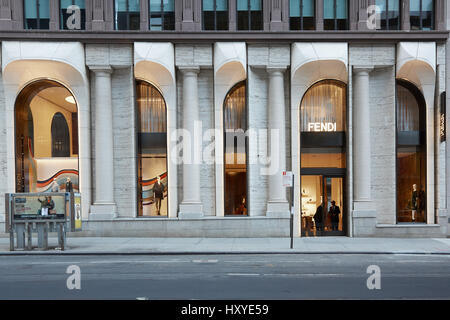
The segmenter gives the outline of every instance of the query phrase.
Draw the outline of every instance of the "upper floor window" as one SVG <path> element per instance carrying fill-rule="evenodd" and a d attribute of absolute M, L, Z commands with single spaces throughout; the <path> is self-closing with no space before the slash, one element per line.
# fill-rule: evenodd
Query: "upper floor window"
<path fill-rule="evenodd" d="M 434 30 L 434 0 L 410 0 L 410 18 L 411 30 Z"/>
<path fill-rule="evenodd" d="M 203 10 L 203 30 L 228 30 L 228 0 L 202 0 Z"/>
<path fill-rule="evenodd" d="M 376 0 L 376 4 L 380 11 L 380 15 L 381 20 L 380 29 L 383 30 L 400 30 L 400 19 L 399 0 Z"/>
<path fill-rule="evenodd" d="M 290 0 L 290 30 L 315 30 L 315 5 L 314 0 Z"/>
<path fill-rule="evenodd" d="M 174 4 L 175 0 L 150 0 L 149 5 L 149 12 L 150 30 L 158 31 L 167 30 L 175 30 L 175 15 Z"/>
<path fill-rule="evenodd" d="M 344 30 L 348 29 L 348 0 L 324 0 L 324 30 Z"/>
<path fill-rule="evenodd" d="M 86 11 L 85 0 L 60 0 L 60 13 L 61 21 L 60 28 L 66 30 L 85 30 L 86 16 Z"/>
<path fill-rule="evenodd" d="M 140 0 L 115 0 L 115 30 L 140 30 Z"/>
<path fill-rule="evenodd" d="M 263 30 L 263 11 L 262 0 L 237 0 L 237 30 Z"/>
<path fill-rule="evenodd" d="M 49 0 L 24 0 L 24 9 L 25 17 L 24 21 L 25 25 L 25 29 L 49 29 L 50 13 Z"/>

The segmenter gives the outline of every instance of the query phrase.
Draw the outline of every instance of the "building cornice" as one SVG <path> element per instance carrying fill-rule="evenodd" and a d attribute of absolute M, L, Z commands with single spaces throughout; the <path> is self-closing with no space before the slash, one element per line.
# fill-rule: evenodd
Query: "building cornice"
<path fill-rule="evenodd" d="M 227 41 L 264 42 L 268 41 L 287 42 L 298 42 L 302 41 L 327 42 L 339 41 L 352 42 L 372 42 L 376 41 L 385 42 L 416 41 L 433 41 L 440 42 L 447 41 L 449 37 L 449 31 L 379 31 L 375 32 L 371 31 L 323 31 L 279 32 L 220 32 L 216 31 L 210 32 L 172 32 L 168 31 L 162 32 L 124 31 L 84 31 L 80 32 L 76 31 L 52 31 L 31 30 L 27 31 L 0 31 L 0 41 L 77 41 L 85 43 L 131 43 L 141 41 L 150 41 L 155 42 L 159 41 L 172 42 L 204 42 L 211 43 L 221 41 Z"/>

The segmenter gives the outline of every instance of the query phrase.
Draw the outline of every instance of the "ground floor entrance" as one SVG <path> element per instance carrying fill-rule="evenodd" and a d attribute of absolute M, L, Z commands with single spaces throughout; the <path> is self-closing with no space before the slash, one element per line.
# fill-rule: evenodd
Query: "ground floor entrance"
<path fill-rule="evenodd" d="M 346 222 L 347 218 L 344 200 L 345 178 L 343 175 L 310 174 L 312 175 L 301 175 L 301 232 L 302 236 L 342 236 L 346 235 Z"/>

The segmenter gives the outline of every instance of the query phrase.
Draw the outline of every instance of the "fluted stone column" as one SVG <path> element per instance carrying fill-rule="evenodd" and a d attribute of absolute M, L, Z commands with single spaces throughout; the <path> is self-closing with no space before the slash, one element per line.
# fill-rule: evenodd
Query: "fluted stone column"
<path fill-rule="evenodd" d="M 95 80 L 95 169 L 95 195 L 94 204 L 91 208 L 91 219 L 111 219 L 115 217 L 117 211 L 114 196 L 113 138 L 112 109 L 112 95 L 111 80 L 112 68 L 109 66 L 89 67 L 94 72 Z"/>
<path fill-rule="evenodd" d="M 363 67 L 353 67 L 353 172 L 354 186 L 353 190 L 354 198 L 354 206 L 355 210 L 371 210 L 370 202 L 372 201 L 371 196 L 371 158 L 370 121 L 369 80 L 369 74 L 373 68 Z"/>
<path fill-rule="evenodd" d="M 200 162 L 201 158 L 201 132 L 195 132 L 196 122 L 200 120 L 198 94 L 198 79 L 199 67 L 179 67 L 183 77 L 183 127 L 190 135 L 190 159 L 185 158 L 183 162 L 183 199 L 180 207 L 179 218 L 197 218 L 203 216 L 203 208 L 200 195 L 200 172 L 201 166 Z M 183 145 L 183 153 L 187 151 L 185 149 L 187 145 Z"/>
<path fill-rule="evenodd" d="M 286 189 L 283 185 L 282 173 L 286 168 L 286 144 L 285 113 L 284 76 L 285 68 L 268 67 L 267 70 L 269 77 L 268 106 L 268 124 L 269 134 L 268 139 L 271 161 L 274 170 L 269 176 L 267 213 L 266 215 L 272 217 L 289 217 L 290 210 L 286 197 Z M 271 135 L 278 134 L 278 138 L 273 145 Z"/>

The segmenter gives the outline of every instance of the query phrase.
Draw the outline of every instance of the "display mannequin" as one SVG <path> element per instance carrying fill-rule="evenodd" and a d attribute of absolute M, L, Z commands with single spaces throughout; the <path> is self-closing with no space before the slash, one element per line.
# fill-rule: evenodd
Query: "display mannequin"
<path fill-rule="evenodd" d="M 412 222 L 415 222 L 415 218 L 418 207 L 419 194 L 417 190 L 417 185 L 415 184 L 413 184 L 412 189 L 413 187 L 411 203 L 412 211 Z"/>
<path fill-rule="evenodd" d="M 154 198 L 156 206 L 157 211 L 157 215 L 160 215 L 161 204 L 162 200 L 164 197 L 164 186 L 161 182 L 161 180 L 160 176 L 157 177 L 157 181 L 155 184 L 153 188 Z"/>

